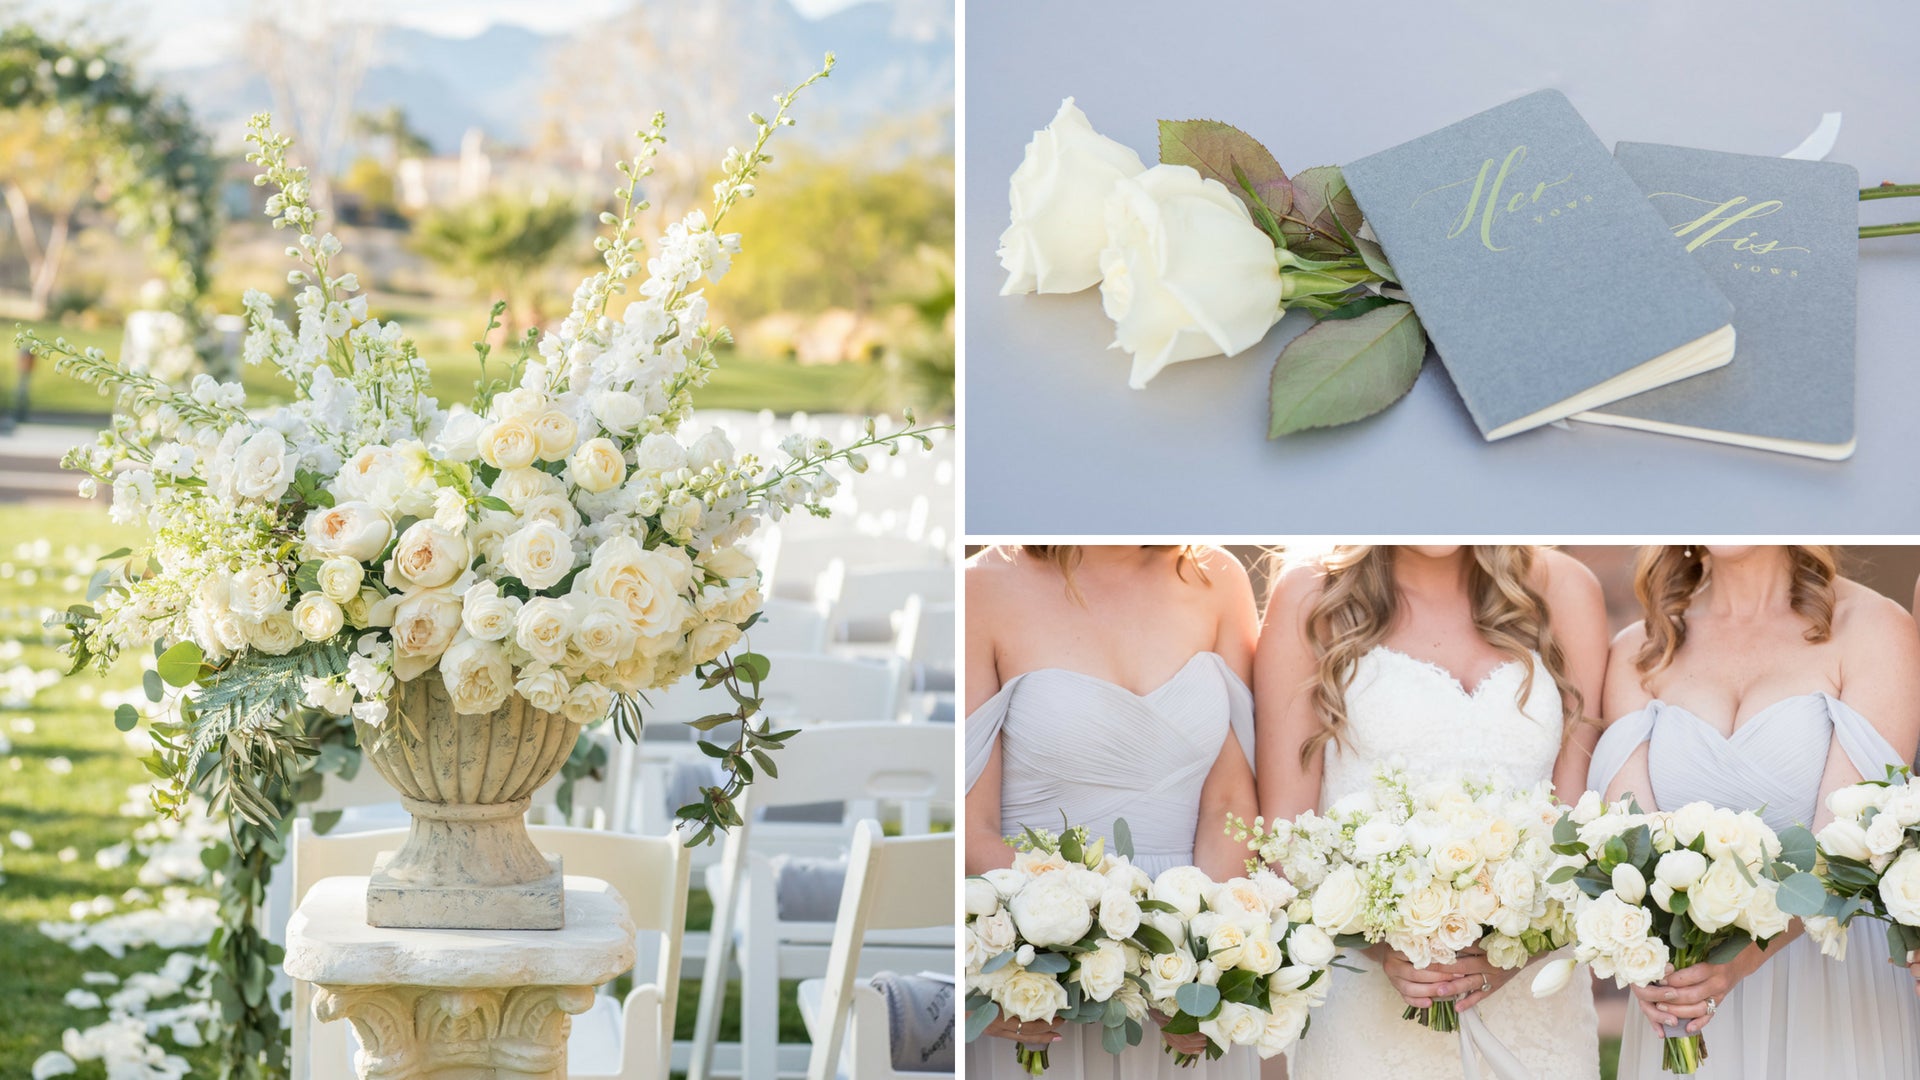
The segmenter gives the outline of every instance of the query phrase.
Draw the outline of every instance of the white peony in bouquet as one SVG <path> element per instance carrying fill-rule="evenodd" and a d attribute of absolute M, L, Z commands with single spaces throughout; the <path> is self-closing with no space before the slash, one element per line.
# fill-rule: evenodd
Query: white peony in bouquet
<path fill-rule="evenodd" d="M 1496 967 L 1512 970 L 1566 943 L 1568 913 L 1544 886 L 1553 864 L 1551 829 L 1560 814 L 1546 783 L 1517 791 L 1459 778 L 1414 782 L 1403 770 L 1381 769 L 1370 788 L 1341 799 L 1324 813 L 1268 826 L 1229 821 L 1229 831 L 1249 844 L 1259 861 L 1277 866 L 1305 888 L 1309 918 L 1342 945 L 1356 946 L 1384 941 L 1418 967 L 1452 962 L 1464 951 L 1480 949 Z M 1424 1009 L 1408 1008 L 1403 1016 L 1438 1031 L 1458 1030 L 1458 1014 L 1451 1001 L 1439 1001 Z"/>
<path fill-rule="evenodd" d="M 1116 854 L 1079 825 L 1057 835 L 1030 828 L 1013 842 L 1019 851 L 1010 867 L 966 879 L 964 936 L 968 1041 L 974 1041 L 1001 1015 L 1025 1023 L 1100 1024 L 1104 1049 L 1116 1054 L 1141 1041 L 1149 1006 L 1141 977 L 1145 956 L 1174 951 L 1170 937 L 1143 919 L 1143 913 L 1168 909 L 1149 897 L 1150 878 L 1129 861 L 1126 823 L 1115 822 Z M 1016 1060 L 1029 1075 L 1040 1075 L 1048 1066 L 1048 1048 L 1016 1043 Z"/>
<path fill-rule="evenodd" d="M 204 755 L 216 755 L 217 806 L 256 823 L 268 822 L 305 746 L 286 716 L 303 704 L 380 726 L 399 681 L 439 679 L 458 714 L 487 714 L 518 694 L 536 709 L 584 724 L 614 715 L 624 735 L 637 736 L 640 694 L 693 675 L 733 690 L 743 720 L 753 715 L 768 665 L 755 654 L 729 654 L 761 609 L 760 570 L 738 544 L 762 520 L 801 510 L 823 515 L 833 464 L 863 471 L 865 454 L 929 440 L 912 422 L 840 447 L 794 435 L 776 464 L 737 452 L 719 430 L 690 434 L 694 399 L 731 336 L 709 320 L 702 282 L 719 280 L 742 243 L 721 226 L 738 201 L 752 196 L 772 134 L 788 124 L 797 89 L 781 95 L 749 151 L 729 150 L 709 213 L 695 210 L 670 226 L 649 255 L 634 231 L 649 163 L 664 140 L 662 116 L 644 134 L 595 245 L 606 267 L 581 283 L 566 321 L 544 336 L 530 331 L 504 361 L 477 343 L 482 373 L 468 402 L 436 401 L 425 364 L 399 326 L 375 319 L 335 236 L 317 232 L 308 178 L 263 114 L 248 133 L 275 226 L 292 230 L 296 318 L 289 326 L 264 292 L 247 292 L 246 363 L 271 365 L 293 389 L 291 404 L 249 410 L 242 384 L 198 376 L 185 392 L 101 354 L 22 334 L 21 342 L 118 400 L 111 427 L 65 462 L 89 474 L 83 485 L 112 484 L 114 520 L 146 525 L 148 544 L 110 559 L 86 603 L 55 618 L 71 630 L 74 670 L 152 644 L 166 683 L 180 719 L 154 724 L 164 808 L 177 811 Z M 785 735 L 748 722 L 721 760 L 727 776 L 682 812 L 705 838 L 738 818 L 732 801 Z M 617 319 L 608 304 L 632 285 L 636 294 Z"/>
<path fill-rule="evenodd" d="M 1788 914 L 1801 916 L 1807 932 L 1830 958 L 1845 959 L 1850 920 L 1862 914 L 1885 921 L 1890 959 L 1905 965 L 1920 946 L 1920 789 L 1906 768 L 1889 767 L 1886 779 L 1863 782 L 1834 790 L 1826 801 L 1833 818 L 1816 836 L 1818 859 L 1810 878 L 1819 891 L 1799 887 L 1804 883 L 1795 877 L 1782 882 L 1779 903 Z"/>
<path fill-rule="evenodd" d="M 1573 910 L 1574 958 L 1556 962 L 1535 978 L 1536 995 L 1557 992 L 1576 960 L 1621 986 L 1646 986 L 1664 979 L 1669 963 L 1677 970 L 1703 962 L 1725 963 L 1752 942 L 1763 945 L 1788 928 L 1789 918 L 1778 902 L 1782 881 L 1811 866 L 1813 840 L 1804 829 L 1790 830 L 1788 846 L 1758 815 L 1693 802 L 1671 812 L 1642 812 L 1631 797 L 1608 804 L 1590 791 L 1553 827 L 1556 867 L 1547 880 L 1550 893 Z M 1672 1073 L 1694 1073 L 1707 1054 L 1701 1034 L 1686 1035 L 1683 1026 L 1669 1030 L 1663 1045 L 1663 1067 Z"/>
<path fill-rule="evenodd" d="M 1231 1047 L 1250 1047 L 1264 1060 L 1281 1053 L 1306 1033 L 1312 1008 L 1325 1002 L 1328 970 L 1338 952 L 1330 935 L 1307 920 L 1296 887 L 1263 867 L 1246 877 L 1215 883 L 1194 866 L 1164 871 L 1153 883 L 1148 899 L 1173 910 L 1149 913 L 1146 918 L 1174 941 L 1174 949 L 1146 957 L 1143 988 L 1155 1008 L 1167 1017 L 1161 1030 L 1173 1034 L 1205 1034 L 1209 1061 L 1225 1055 Z M 1194 1064 L 1199 1057 L 1175 1053 L 1182 1066 Z"/>

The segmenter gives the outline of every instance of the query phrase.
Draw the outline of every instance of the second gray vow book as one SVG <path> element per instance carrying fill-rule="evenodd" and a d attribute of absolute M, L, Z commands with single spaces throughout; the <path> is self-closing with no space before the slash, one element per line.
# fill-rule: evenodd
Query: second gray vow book
<path fill-rule="evenodd" d="M 1733 356 L 1732 307 L 1562 94 L 1542 90 L 1348 165 L 1342 171 L 1478 427 L 1488 440 L 1498 439 L 1723 365 Z"/>
<path fill-rule="evenodd" d="M 1858 175 L 1852 167 L 1835 163 L 1752 156 L 1661 145 L 1621 142 L 1615 156 L 1679 240 L 1733 302 L 1739 344 L 1737 360 L 1726 368 L 1577 415 L 1579 419 L 1832 460 L 1848 457 L 1854 449 L 1854 361 L 1858 241 L 1857 237 Z"/>

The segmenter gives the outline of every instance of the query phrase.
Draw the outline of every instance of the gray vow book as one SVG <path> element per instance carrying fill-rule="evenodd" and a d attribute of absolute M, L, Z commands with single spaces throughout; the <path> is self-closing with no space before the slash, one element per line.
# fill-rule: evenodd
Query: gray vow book
<path fill-rule="evenodd" d="M 1576 418 L 1825 459 L 1843 459 L 1853 452 L 1858 179 L 1853 167 L 1835 163 L 1752 156 L 1653 144 L 1621 142 L 1615 158 L 1644 191 L 1647 200 L 1732 302 L 1739 345 L 1737 361 L 1726 368 L 1628 398 Z"/>
<path fill-rule="evenodd" d="M 1475 422 L 1487 440 L 1498 439 L 1723 365 L 1733 356 L 1732 306 L 1669 233 L 1665 223 L 1562 94 L 1541 90 L 1344 167 L 1346 181 L 1387 255 Z"/>

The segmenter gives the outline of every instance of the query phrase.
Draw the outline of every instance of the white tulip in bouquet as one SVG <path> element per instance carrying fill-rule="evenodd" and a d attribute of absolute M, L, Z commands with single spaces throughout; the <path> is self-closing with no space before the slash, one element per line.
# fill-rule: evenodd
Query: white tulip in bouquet
<path fill-rule="evenodd" d="M 1166 912 L 1169 906 L 1149 898 L 1150 878 L 1130 862 L 1128 832 L 1124 822 L 1115 822 L 1115 853 L 1082 826 L 1069 827 L 1058 835 L 1030 828 L 1013 841 L 1018 852 L 1010 868 L 996 869 L 965 881 L 965 953 L 968 1041 L 975 1041 L 990 1023 L 1003 1016 L 1028 1023 L 1098 1024 L 1104 1049 L 1115 1054 L 1142 1041 L 1149 1004 L 1143 990 L 1142 972 L 1147 955 L 1174 951 L 1172 939 L 1142 918 L 1149 911 Z M 1016 1061 L 1031 1075 L 1040 1075 L 1048 1066 L 1048 1048 L 1016 1043 Z"/>
<path fill-rule="evenodd" d="M 1357 946 L 1384 941 L 1418 967 L 1450 963 L 1468 949 L 1482 950 L 1493 965 L 1511 971 L 1566 943 L 1568 913 L 1544 886 L 1553 865 L 1552 828 L 1560 814 L 1546 783 L 1515 791 L 1461 778 L 1415 781 L 1399 769 L 1381 769 L 1370 787 L 1338 801 L 1322 815 L 1306 814 L 1292 822 L 1229 822 L 1229 831 L 1248 843 L 1258 859 L 1298 878 L 1306 892 L 1308 918 L 1342 945 Z M 1409 1007 L 1403 1016 L 1435 1030 L 1454 1031 L 1460 1025 L 1453 1001 L 1439 1001 L 1424 1009 Z"/>
<path fill-rule="evenodd" d="M 1803 828 L 1779 836 L 1757 815 L 1694 802 L 1671 812 L 1643 812 L 1630 797 L 1609 804 L 1590 791 L 1554 827 L 1555 868 L 1547 880 L 1550 893 L 1573 910 L 1574 957 L 1544 971 L 1535 980 L 1535 994 L 1555 993 L 1566 981 L 1566 969 L 1577 961 L 1621 985 L 1647 986 L 1663 979 L 1670 963 L 1676 970 L 1704 962 L 1726 963 L 1752 942 L 1763 945 L 1788 928 L 1789 916 L 1780 906 L 1781 882 L 1812 866 L 1814 840 Z M 1693 1073 L 1707 1056 L 1702 1034 L 1686 1034 L 1683 1026 L 1669 1030 L 1663 1044 L 1663 1068 L 1673 1073 Z"/>
<path fill-rule="evenodd" d="M 1246 877 L 1215 883 L 1194 866 L 1166 870 L 1155 879 L 1148 898 L 1173 910 L 1149 913 L 1147 919 L 1174 940 L 1174 949 L 1146 957 L 1143 989 L 1155 1008 L 1167 1017 L 1161 1030 L 1175 1034 L 1199 1033 L 1207 1037 L 1206 1058 L 1220 1059 L 1233 1047 L 1249 1047 L 1263 1060 L 1281 1053 L 1307 1032 L 1311 1009 L 1325 1002 L 1328 971 L 1338 952 L 1330 935 L 1305 919 L 1304 905 L 1297 909 L 1298 889 L 1264 867 Z M 1174 1053 L 1182 1066 L 1194 1064 L 1199 1056 Z"/>
<path fill-rule="evenodd" d="M 110 428 L 67 458 L 93 484 L 112 484 L 115 521 L 145 523 L 148 544 L 112 557 L 86 603 L 56 618 L 70 629 L 75 670 L 152 644 L 164 683 L 197 693 L 171 695 L 180 718 L 153 727 L 166 807 L 177 811 L 206 754 L 222 772 L 216 804 L 252 822 L 268 822 L 306 747 L 286 716 L 306 705 L 379 727 L 398 681 L 439 678 L 459 715 L 488 713 L 517 693 L 534 707 L 584 724 L 613 715 L 625 736 L 637 736 L 640 694 L 693 675 L 731 690 L 741 709 L 708 725 L 752 717 L 768 664 L 755 654 L 729 654 L 761 609 L 760 570 L 738 544 L 762 520 L 801 510 L 824 516 L 833 465 L 863 471 L 866 454 L 928 439 L 912 422 L 841 446 L 793 435 L 776 464 L 737 452 L 718 429 L 689 434 L 696 391 L 710 379 L 729 332 L 711 322 L 701 284 L 721 278 L 742 242 L 722 227 L 731 209 L 753 193 L 771 135 L 787 124 L 797 89 L 782 95 L 748 151 L 728 151 L 710 213 L 696 210 L 670 225 L 649 254 L 634 232 L 665 118 L 643 133 L 596 245 L 606 266 L 579 285 L 568 318 L 548 334 L 528 333 L 503 361 L 479 342 L 480 376 L 469 401 L 435 400 L 426 365 L 399 326 L 376 319 L 334 236 L 317 232 L 309 179 L 262 114 L 248 132 L 275 227 L 292 230 L 296 319 L 283 322 L 265 292 L 247 292 L 246 363 L 270 365 L 291 387 L 292 403 L 249 410 L 243 386 L 198 375 L 184 392 L 102 354 L 22 334 L 22 342 L 118 401 Z M 722 754 L 726 778 L 680 814 L 702 824 L 697 840 L 738 819 L 732 801 L 785 736 L 761 720 Z M 636 294 L 616 319 L 609 302 L 632 286 Z"/>
<path fill-rule="evenodd" d="M 1867 781 L 1834 790 L 1826 801 L 1834 818 L 1816 835 L 1818 858 L 1811 876 L 1819 891 L 1800 888 L 1802 881 L 1793 878 L 1782 883 L 1780 905 L 1788 914 L 1801 916 L 1808 935 L 1818 941 L 1825 956 L 1844 960 L 1851 920 L 1863 914 L 1886 922 L 1889 953 L 1894 963 L 1905 964 L 1920 946 L 1920 789 L 1906 768 L 1889 767 L 1885 780 Z"/>

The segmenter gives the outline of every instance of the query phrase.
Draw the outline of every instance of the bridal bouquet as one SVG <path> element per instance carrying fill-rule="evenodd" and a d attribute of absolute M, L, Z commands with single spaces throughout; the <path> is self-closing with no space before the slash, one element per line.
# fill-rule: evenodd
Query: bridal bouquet
<path fill-rule="evenodd" d="M 1126 824 L 1115 822 L 1116 854 L 1079 825 L 1057 834 L 1030 828 L 1013 842 L 1018 852 L 1011 867 L 966 879 L 964 935 L 968 1042 L 976 1040 L 987 1026 L 1002 1015 L 1021 1021 L 1100 1025 L 1104 1049 L 1116 1054 L 1141 1041 L 1149 1006 L 1142 976 L 1146 956 L 1175 951 L 1169 934 L 1146 920 L 1147 912 L 1170 912 L 1172 907 L 1149 897 L 1150 878 L 1129 861 Z M 1048 1049 L 1016 1042 L 1016 1061 L 1032 1076 L 1048 1068 Z"/>
<path fill-rule="evenodd" d="M 1597 976 L 1614 978 L 1618 986 L 1655 984 L 1664 978 L 1669 964 L 1678 969 L 1704 962 L 1725 963 L 1751 943 L 1765 944 L 1788 927 L 1789 917 L 1779 904 L 1780 883 L 1812 865 L 1812 836 L 1799 829 L 1779 836 L 1757 815 L 1694 802 L 1671 812 L 1643 813 L 1631 798 L 1607 804 L 1590 791 L 1555 824 L 1553 851 L 1559 856 L 1547 887 L 1573 910 L 1574 955 L 1537 975 L 1535 994 L 1557 992 L 1575 962 L 1586 963 Z M 1663 1067 L 1673 1073 L 1693 1073 L 1707 1056 L 1702 1034 L 1686 1035 L 1683 1027 L 1669 1030 L 1663 1045 Z"/>
<path fill-rule="evenodd" d="M 1278 1055 L 1307 1032 L 1311 1009 L 1325 1002 L 1328 971 L 1338 951 L 1330 935 L 1307 920 L 1296 888 L 1267 869 L 1255 870 L 1247 877 L 1216 883 L 1195 867 L 1177 867 L 1164 872 L 1153 881 L 1150 898 L 1172 909 L 1146 918 L 1175 941 L 1172 950 L 1149 956 L 1143 977 L 1147 998 L 1166 1018 L 1161 1030 L 1176 1034 L 1201 1033 L 1209 1040 L 1204 1055 L 1210 1060 L 1221 1058 L 1233 1046 L 1251 1047 L 1262 1060 Z M 1198 1056 L 1174 1054 L 1181 1066 L 1194 1065 Z"/>
<path fill-rule="evenodd" d="M 662 116 L 645 132 L 596 245 L 606 266 L 579 285 L 566 321 L 545 336 L 530 331 L 502 362 L 479 342 L 480 377 L 469 400 L 443 403 L 432 395 L 426 364 L 398 325 L 377 320 L 334 235 L 317 232 L 309 179 L 263 114 L 248 130 L 275 227 L 292 230 L 296 319 L 283 322 L 265 292 L 247 292 L 246 363 L 271 365 L 292 389 L 292 403 L 250 410 L 242 384 L 199 375 L 185 391 L 91 350 L 21 334 L 22 343 L 118 400 L 110 428 L 65 461 L 88 475 L 81 485 L 112 484 L 114 520 L 146 524 L 147 545 L 110 556 L 88 599 L 55 618 L 69 629 L 75 671 L 151 644 L 159 658 L 149 695 L 172 697 L 180 719 L 154 726 L 163 808 L 178 812 L 206 754 L 225 772 L 217 803 L 251 822 L 268 824 L 305 748 L 284 718 L 303 704 L 380 728 L 400 681 L 438 679 L 459 715 L 489 713 L 513 696 L 582 724 L 614 715 L 624 735 L 638 737 L 639 695 L 692 675 L 733 690 L 741 721 L 755 713 L 766 659 L 732 651 L 761 608 L 760 570 L 738 544 L 761 520 L 799 511 L 824 515 L 835 465 L 863 471 L 866 454 L 928 439 L 912 422 L 841 445 L 791 436 L 778 463 L 737 452 L 718 429 L 688 434 L 696 391 L 710 379 L 729 332 L 711 322 L 700 285 L 724 275 L 742 240 L 721 228 L 731 208 L 752 195 L 771 135 L 785 125 L 798 88 L 782 96 L 748 151 L 728 151 L 710 213 L 696 210 L 670 225 L 649 256 L 635 230 L 650 162 L 664 140 Z M 680 815 L 703 825 L 695 840 L 738 820 L 732 802 L 786 735 L 749 722 L 720 760 L 727 776 Z M 636 294 L 617 319 L 608 304 L 630 288 Z M 116 721 L 130 729 L 138 713 L 123 704 Z"/>
<path fill-rule="evenodd" d="M 1913 951 L 1920 948 L 1920 789 L 1906 768 L 1890 767 L 1885 780 L 1866 781 L 1833 791 L 1826 802 L 1834 818 L 1817 834 L 1818 864 L 1812 872 L 1818 891 L 1796 889 L 1797 880 L 1782 882 L 1780 904 L 1788 914 L 1801 916 L 1808 935 L 1819 943 L 1824 955 L 1844 960 L 1851 919 L 1862 914 L 1885 921 L 1891 960 L 1906 965 Z"/>
<path fill-rule="evenodd" d="M 1001 294 L 1071 293 L 1099 285 L 1104 312 L 1115 322 L 1114 346 L 1132 355 L 1131 386 L 1141 389 L 1168 364 L 1216 355 L 1236 355 L 1256 345 L 1289 308 L 1306 310 L 1321 320 L 1282 349 L 1272 377 L 1269 437 L 1355 421 L 1382 410 L 1408 392 L 1418 375 L 1426 347 L 1425 333 L 1377 243 L 1371 238 L 1338 167 L 1323 166 L 1288 175 L 1265 147 L 1238 128 L 1212 120 L 1160 121 L 1157 165 L 1147 166 L 1133 149 L 1097 133 L 1070 97 L 1047 127 L 1036 132 L 1010 182 L 1011 222 L 1000 238 L 1000 258 L 1008 276 Z"/>
<path fill-rule="evenodd" d="M 1339 800 L 1324 813 L 1276 824 L 1229 822 L 1229 831 L 1249 844 L 1259 861 L 1275 865 L 1307 887 L 1309 918 L 1344 946 L 1384 941 L 1418 967 L 1451 962 L 1470 948 L 1482 951 L 1493 965 L 1510 970 L 1524 967 L 1532 957 L 1565 945 L 1568 931 L 1566 906 L 1544 886 L 1553 865 L 1552 830 L 1559 813 L 1546 783 L 1515 791 L 1462 778 L 1416 782 L 1401 770 L 1379 770 L 1371 787 Z M 1440 1001 L 1422 1010 L 1409 1006 L 1403 1016 L 1438 1031 L 1457 1031 L 1459 1020 L 1453 1001 Z"/>

